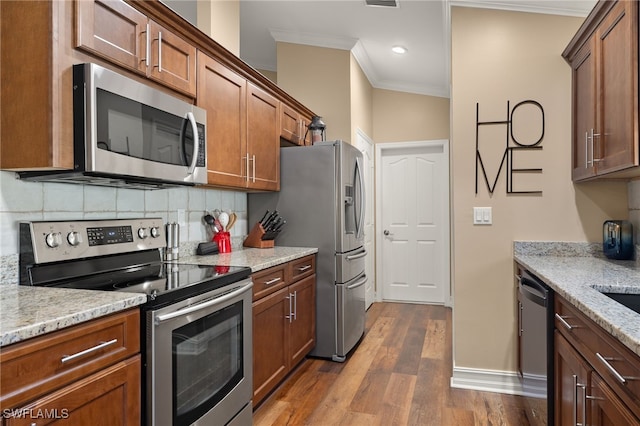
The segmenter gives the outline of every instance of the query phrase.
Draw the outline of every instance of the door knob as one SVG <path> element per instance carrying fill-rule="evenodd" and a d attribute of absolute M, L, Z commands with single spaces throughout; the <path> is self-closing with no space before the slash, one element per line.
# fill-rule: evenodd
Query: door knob
<path fill-rule="evenodd" d="M 389 236 L 390 234 L 390 232 L 389 231 L 385 229 L 383 232 L 383 233 L 385 236 Z"/>

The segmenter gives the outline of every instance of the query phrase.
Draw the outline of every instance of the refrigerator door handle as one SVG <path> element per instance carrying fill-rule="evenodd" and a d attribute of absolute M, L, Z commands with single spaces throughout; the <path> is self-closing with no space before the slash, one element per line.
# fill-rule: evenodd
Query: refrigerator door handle
<path fill-rule="evenodd" d="M 356 238 L 360 239 L 363 235 L 364 230 L 365 210 L 365 202 L 364 179 L 360 162 L 360 158 L 356 158 L 355 172 L 359 183 L 358 187 L 359 191 L 359 196 L 355 206 L 360 208 L 360 213 L 359 218 L 356 223 Z"/>
<path fill-rule="evenodd" d="M 347 290 L 351 290 L 361 286 L 365 284 L 368 280 L 368 277 L 364 276 L 364 277 L 353 284 L 349 285 L 347 288 Z"/>
<path fill-rule="evenodd" d="M 367 255 L 367 251 L 365 249 L 363 252 L 356 254 L 347 256 L 346 259 L 348 261 L 359 259 L 366 256 Z"/>

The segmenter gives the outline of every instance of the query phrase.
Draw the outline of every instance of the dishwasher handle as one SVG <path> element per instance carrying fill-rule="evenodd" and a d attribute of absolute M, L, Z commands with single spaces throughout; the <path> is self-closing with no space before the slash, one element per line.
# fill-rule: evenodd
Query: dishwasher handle
<path fill-rule="evenodd" d="M 525 276 L 522 276 L 519 281 L 519 291 L 524 297 L 540 306 L 547 307 L 549 298 L 548 297 L 548 290 L 541 284 L 532 279 Z"/>

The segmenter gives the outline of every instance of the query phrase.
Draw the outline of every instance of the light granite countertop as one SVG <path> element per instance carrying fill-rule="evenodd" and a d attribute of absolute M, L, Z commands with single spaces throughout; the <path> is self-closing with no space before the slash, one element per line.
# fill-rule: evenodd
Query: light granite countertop
<path fill-rule="evenodd" d="M 81 323 L 113 313 L 135 307 L 146 302 L 146 295 L 133 293 L 67 289 L 63 288 L 33 287 L 16 285 L 3 285 L 0 289 L 0 347 L 15 343 L 50 332 Z"/>
<path fill-rule="evenodd" d="M 534 254 L 526 251 L 519 251 L 516 246 L 514 256 L 515 260 L 543 281 L 557 293 L 584 313 L 635 353 L 640 355 L 640 315 L 632 310 L 604 295 L 600 292 L 625 293 L 640 293 L 640 265 L 634 261 L 614 261 L 602 257 L 566 255 L 556 252 Z"/>
<path fill-rule="evenodd" d="M 138 306 L 146 302 L 146 295 L 136 293 L 22 286 L 16 285 L 0 285 L 0 347 L 15 343 L 116 312 Z M 250 267 L 254 272 L 309 255 L 318 252 L 317 248 L 276 247 L 268 249 L 247 248 L 224 254 L 203 256 L 186 256 L 179 259 L 178 263 L 191 264 Z"/>
<path fill-rule="evenodd" d="M 317 248 L 291 247 L 277 247 L 263 249 L 253 248 L 246 248 L 228 253 L 213 255 L 179 257 L 178 263 L 187 263 L 205 265 L 236 266 L 241 266 L 250 267 L 253 273 L 255 272 L 309 255 L 319 252 Z"/>

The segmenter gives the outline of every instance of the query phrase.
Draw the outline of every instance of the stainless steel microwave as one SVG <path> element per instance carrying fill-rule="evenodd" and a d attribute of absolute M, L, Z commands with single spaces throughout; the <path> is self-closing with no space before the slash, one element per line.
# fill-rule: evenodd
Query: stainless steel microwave
<path fill-rule="evenodd" d="M 206 111 L 180 99 L 147 85 L 95 64 L 86 63 L 73 66 L 74 169 L 70 171 L 20 172 L 20 177 L 24 179 L 83 183 L 112 186 L 138 187 L 148 189 L 179 185 L 207 184 Z"/>

